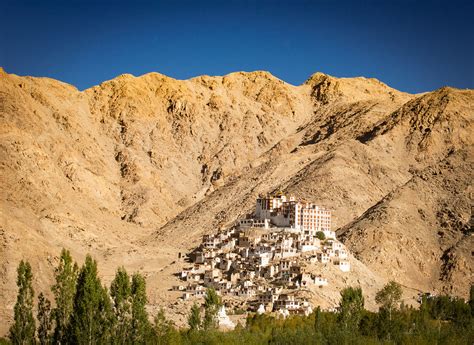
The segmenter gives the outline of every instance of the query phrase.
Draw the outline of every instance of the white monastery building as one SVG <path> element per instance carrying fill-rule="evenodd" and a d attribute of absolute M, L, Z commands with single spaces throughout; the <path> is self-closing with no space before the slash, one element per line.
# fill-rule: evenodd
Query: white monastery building
<path fill-rule="evenodd" d="M 270 223 L 277 227 L 281 227 L 290 228 L 301 231 L 305 235 L 309 235 L 313 236 L 319 231 L 324 232 L 327 238 L 335 238 L 335 234 L 331 229 L 331 211 L 315 204 L 306 202 L 296 201 L 294 197 L 287 197 L 281 194 L 277 194 L 273 196 L 258 198 L 256 202 L 255 220 L 245 220 L 243 225 L 252 224 L 253 222 L 262 224 L 266 229 Z"/>

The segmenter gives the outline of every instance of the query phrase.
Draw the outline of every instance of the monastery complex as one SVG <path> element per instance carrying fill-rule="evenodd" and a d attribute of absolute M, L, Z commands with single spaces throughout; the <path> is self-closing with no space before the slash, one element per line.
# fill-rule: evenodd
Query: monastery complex
<path fill-rule="evenodd" d="M 312 312 L 312 306 L 306 299 L 296 297 L 296 292 L 311 286 L 321 288 L 331 283 L 324 277 L 324 266 L 335 265 L 343 272 L 350 272 L 350 264 L 345 246 L 337 240 L 335 232 L 331 230 L 331 211 L 315 204 L 297 200 L 279 193 L 271 196 L 261 197 L 256 200 L 255 212 L 240 220 L 232 227 L 214 234 L 203 236 L 201 245 L 188 255 L 189 262 L 193 264 L 179 272 L 180 279 L 186 283 L 172 288 L 183 292 L 183 298 L 187 299 L 204 296 L 207 288 L 212 287 L 221 295 L 244 299 L 249 309 L 259 313 L 270 312 L 278 312 L 285 316 L 293 313 L 308 314 Z M 306 267 L 320 262 L 321 273 L 307 272 Z"/>

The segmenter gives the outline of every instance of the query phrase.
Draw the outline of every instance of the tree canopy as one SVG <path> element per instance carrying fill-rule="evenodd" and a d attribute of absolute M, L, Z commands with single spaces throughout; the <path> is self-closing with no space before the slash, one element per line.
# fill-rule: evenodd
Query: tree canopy
<path fill-rule="evenodd" d="M 17 271 L 17 281 L 18 291 L 17 300 L 14 309 L 14 322 L 10 329 L 9 337 L 13 344 L 35 344 L 35 328 L 36 326 L 33 314 L 33 310 L 34 290 L 32 284 L 33 275 L 30 263 L 22 260 L 19 265 Z"/>

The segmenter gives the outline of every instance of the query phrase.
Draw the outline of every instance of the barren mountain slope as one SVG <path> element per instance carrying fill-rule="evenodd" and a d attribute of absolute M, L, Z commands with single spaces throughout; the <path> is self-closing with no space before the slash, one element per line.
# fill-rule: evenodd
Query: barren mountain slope
<path fill-rule="evenodd" d="M 176 255 L 196 245 L 201 235 L 232 224 L 241 216 L 252 210 L 256 195 L 280 189 L 332 208 L 336 225 L 361 262 L 354 261 L 354 274 L 349 280 L 336 274 L 331 290 L 316 299 L 331 304 L 337 297 L 336 289 L 346 284 L 362 284 L 373 306 L 373 294 L 386 278 L 395 277 L 408 286 L 421 289 L 442 289 L 465 296 L 467 283 L 472 282 L 472 232 L 465 224 L 471 218 L 472 144 L 473 91 L 445 89 L 419 96 L 401 93 L 373 79 L 359 78 L 334 78 L 317 72 L 302 86 L 292 86 L 265 72 L 235 73 L 222 77 L 202 77 L 181 81 L 155 73 L 137 77 L 124 75 L 82 92 L 67 84 L 44 78 L 20 77 L 0 71 L 1 160 L 0 297 L 0 335 L 6 332 L 15 299 L 15 271 L 20 258 L 32 261 L 37 291 L 45 291 L 52 278 L 52 268 L 62 247 L 69 248 L 79 262 L 89 252 L 97 258 L 105 282 L 110 281 L 117 266 L 142 271 L 147 277 L 150 302 L 167 304 L 172 296 L 167 290 L 177 280 L 172 275 L 179 268 Z M 394 205 L 405 205 L 406 212 L 390 212 Z M 407 242 L 411 243 L 395 255 L 390 252 Z M 420 259 L 419 253 L 431 256 L 426 262 Z M 424 264 L 412 269 L 410 261 Z M 432 169 L 443 172 L 432 176 Z M 421 218 L 418 208 L 427 215 Z"/>
<path fill-rule="evenodd" d="M 407 183 L 395 189 L 354 222 L 347 225 L 340 231 L 357 257 L 387 278 L 397 278 L 410 286 L 425 290 L 450 293 L 466 296 L 474 277 L 472 214 L 473 147 L 474 92 L 445 88 L 410 101 L 359 139 L 367 145 L 377 148 L 389 147 L 400 155 L 397 160 L 404 160 L 410 167 L 411 178 Z"/>
<path fill-rule="evenodd" d="M 394 279 L 406 285 L 425 291 L 434 291 L 466 296 L 473 281 L 474 263 L 472 253 L 474 247 L 472 232 L 469 224 L 471 216 L 472 170 L 472 159 L 466 151 L 456 151 L 442 161 L 419 172 L 405 184 L 395 190 L 353 222 L 341 229 L 342 236 L 354 255 L 376 272 L 388 279 Z M 452 177 L 455 170 L 456 178 Z"/>

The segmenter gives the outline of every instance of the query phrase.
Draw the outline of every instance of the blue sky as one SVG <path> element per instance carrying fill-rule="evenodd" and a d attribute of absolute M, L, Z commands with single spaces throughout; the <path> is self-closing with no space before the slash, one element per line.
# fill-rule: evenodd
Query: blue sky
<path fill-rule="evenodd" d="M 108 1 L 104 2 L 70 1 L 3 1 L 0 12 L 0 64 L 7 72 L 22 75 L 47 76 L 67 82 L 84 89 L 124 73 L 139 75 L 154 71 L 180 79 L 185 79 L 202 74 L 222 75 L 235 71 L 267 70 L 278 77 L 292 84 L 301 84 L 313 73 L 318 71 L 340 77 L 358 76 L 375 77 L 395 88 L 409 92 L 429 91 L 447 85 L 462 88 L 474 88 L 474 1 L 468 1 L 268 1 L 224 1 L 136 1 L 132 2 Z"/>

